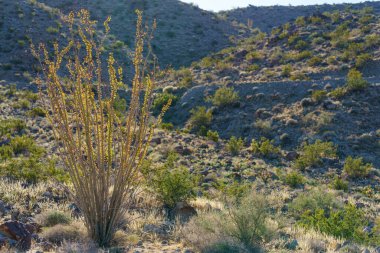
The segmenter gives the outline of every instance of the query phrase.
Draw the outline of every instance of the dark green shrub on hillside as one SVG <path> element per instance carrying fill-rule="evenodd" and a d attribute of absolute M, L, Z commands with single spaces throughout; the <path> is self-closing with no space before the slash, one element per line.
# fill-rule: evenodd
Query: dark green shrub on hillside
<path fill-rule="evenodd" d="M 29 137 L 25 136 L 17 136 L 12 139 L 11 140 L 9 146 L 12 150 L 13 154 L 17 156 L 22 154 L 25 155 L 29 155 L 40 156 L 44 151 L 44 149 L 36 145 L 35 141 Z M 1 148 L 4 147 L 3 145 Z"/>
<path fill-rule="evenodd" d="M 351 91 L 357 91 L 362 90 L 368 87 L 368 82 L 362 77 L 362 73 L 355 69 L 351 69 L 348 74 L 347 77 L 347 81 L 346 85 L 348 90 Z"/>
<path fill-rule="evenodd" d="M 232 136 L 228 142 L 226 146 L 226 149 L 233 155 L 238 155 L 243 147 L 244 146 L 244 142 L 243 139 L 239 138 L 237 138 L 234 136 Z"/>
<path fill-rule="evenodd" d="M 273 155 L 277 155 L 280 153 L 280 149 L 277 147 L 276 147 L 273 145 L 274 141 L 269 141 L 271 140 L 264 138 L 266 137 L 262 137 L 260 141 L 253 139 L 251 143 L 251 149 L 254 154 L 258 154 L 264 156 L 264 157 L 268 157 Z"/>
<path fill-rule="evenodd" d="M 26 126 L 25 122 L 19 119 L 3 119 L 5 120 L 0 120 L 0 137 L 2 137 L 9 134 L 18 134 L 26 128 Z"/>
<path fill-rule="evenodd" d="M 331 142 L 322 142 L 321 140 L 317 140 L 314 144 L 303 144 L 302 148 L 300 150 L 301 154 L 300 155 L 297 159 L 295 163 L 295 167 L 298 169 L 304 170 L 305 168 L 320 165 L 322 164 L 322 159 L 325 158 L 336 158 L 337 156 L 337 150 L 335 145 Z"/>
<path fill-rule="evenodd" d="M 311 98 L 316 102 L 320 102 L 324 100 L 327 96 L 327 92 L 323 90 L 314 90 L 312 93 Z"/>
<path fill-rule="evenodd" d="M 230 105 L 236 104 L 239 100 L 239 96 L 237 92 L 235 92 L 233 88 L 224 87 L 220 87 L 210 99 L 214 106 L 223 107 Z"/>
<path fill-rule="evenodd" d="M 185 68 L 181 68 L 180 70 L 174 72 L 174 79 L 176 80 L 179 87 L 183 87 L 187 88 L 191 86 L 193 82 L 193 75 L 190 69 Z"/>
<path fill-rule="evenodd" d="M 285 65 L 282 67 L 282 70 L 281 75 L 284 77 L 290 77 L 292 70 L 292 66 L 289 64 Z"/>
<path fill-rule="evenodd" d="M 165 105 L 170 101 L 168 100 L 172 100 L 172 104 L 170 105 L 176 105 L 174 104 L 178 101 L 178 97 L 170 93 L 164 92 L 165 93 L 161 93 L 156 96 L 153 102 L 153 104 L 152 108 L 155 113 L 160 113 Z"/>
<path fill-rule="evenodd" d="M 52 227 L 58 224 L 70 224 L 72 220 L 70 216 L 64 212 L 53 210 L 39 214 L 36 218 L 41 225 L 45 227 Z"/>
<path fill-rule="evenodd" d="M 201 106 L 195 108 L 190 111 L 191 115 L 190 119 L 189 120 L 189 125 L 190 129 L 197 131 L 201 129 L 201 127 L 203 127 L 208 128 L 211 123 L 212 119 L 212 112 L 207 110 L 206 107 Z"/>
<path fill-rule="evenodd" d="M 347 192 L 349 187 L 347 186 L 349 186 L 348 182 L 338 177 L 335 177 L 331 184 L 332 188 L 336 190 L 341 190 L 345 192 Z"/>
<path fill-rule="evenodd" d="M 343 169 L 346 174 L 351 178 L 357 178 L 369 176 L 368 175 L 373 165 L 369 163 L 364 163 L 362 157 L 358 158 L 354 158 L 350 156 L 346 158 L 345 163 Z"/>
<path fill-rule="evenodd" d="M 167 207 L 172 208 L 179 202 L 185 202 L 196 196 L 195 195 L 195 188 L 197 187 L 197 183 L 198 179 L 190 173 L 187 168 L 181 167 L 176 168 L 176 164 L 175 163 L 178 159 L 178 155 L 174 153 L 170 153 L 164 165 L 160 167 L 155 169 L 151 178 L 152 181 L 150 182 L 153 187 L 159 198 Z"/>
<path fill-rule="evenodd" d="M 344 87 L 339 87 L 335 89 L 328 93 L 328 96 L 333 98 L 338 99 L 344 97 L 347 93 L 347 89 Z"/>
<path fill-rule="evenodd" d="M 301 193 L 289 204 L 289 209 L 294 216 L 298 219 L 304 212 L 308 212 L 315 213 L 318 209 L 327 210 L 334 209 L 340 207 L 340 203 L 336 199 L 336 195 L 321 189 L 314 189 L 307 192 Z"/>
<path fill-rule="evenodd" d="M 219 135 L 217 131 L 214 131 L 208 130 L 206 135 L 208 139 L 214 141 L 214 142 L 218 142 L 219 139 Z"/>
<path fill-rule="evenodd" d="M 313 56 L 312 58 L 308 60 L 308 65 L 311 66 L 316 66 L 320 65 L 323 61 L 323 59 L 321 57 L 317 56 Z"/>
<path fill-rule="evenodd" d="M 36 108 L 32 108 L 28 113 L 29 116 L 34 117 L 45 117 L 46 115 L 46 114 L 45 110 L 40 107 L 34 107 Z"/>
<path fill-rule="evenodd" d="M 358 209 L 352 204 L 347 204 L 344 209 L 336 210 L 331 210 L 317 209 L 315 212 L 307 211 L 301 216 L 301 220 L 299 221 L 299 225 L 308 228 L 312 228 L 316 229 L 321 232 L 338 238 L 342 238 L 355 241 L 361 243 L 368 241 L 368 235 L 362 231 L 368 224 L 368 220 L 365 216 L 363 211 Z"/>
<path fill-rule="evenodd" d="M 293 171 L 287 174 L 282 178 L 283 182 L 293 188 L 296 188 L 302 186 L 306 181 L 302 174 L 296 171 Z"/>
<path fill-rule="evenodd" d="M 357 56 L 355 63 L 355 65 L 357 68 L 361 68 L 365 66 L 367 64 L 372 61 L 372 56 L 370 54 L 366 53 L 362 54 L 359 54 L 361 55 Z"/>
<path fill-rule="evenodd" d="M 69 182 L 69 176 L 67 172 L 62 169 L 56 167 L 54 161 L 44 162 L 43 163 L 39 157 L 31 156 L 33 157 L 27 157 L 13 158 L 6 161 L 0 164 L 0 176 L 5 177 L 9 179 L 26 181 L 32 183 L 36 183 L 42 181 L 52 180 L 56 180 L 60 182 Z"/>

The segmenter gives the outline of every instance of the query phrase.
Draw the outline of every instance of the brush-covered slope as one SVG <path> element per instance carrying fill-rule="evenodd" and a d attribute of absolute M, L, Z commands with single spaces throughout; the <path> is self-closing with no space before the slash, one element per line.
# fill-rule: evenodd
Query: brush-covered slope
<path fill-rule="evenodd" d="M 268 34 L 255 30 L 252 37 L 238 41 L 236 46 L 227 48 L 217 53 L 203 59 L 199 62 L 193 64 L 188 76 L 192 76 L 195 84 L 233 82 L 244 83 L 270 81 L 299 80 L 316 80 L 334 77 L 341 77 L 347 69 L 356 68 L 364 70 L 366 76 L 378 76 L 378 62 L 380 58 L 380 27 L 379 23 L 380 17 L 370 7 L 359 10 L 355 10 L 327 12 L 305 17 L 298 17 L 295 22 L 290 22 L 275 28 Z"/>

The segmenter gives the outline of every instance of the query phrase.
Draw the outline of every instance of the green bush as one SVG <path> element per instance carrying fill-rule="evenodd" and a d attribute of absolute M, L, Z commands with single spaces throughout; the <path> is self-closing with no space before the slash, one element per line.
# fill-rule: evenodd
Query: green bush
<path fill-rule="evenodd" d="M 71 220 L 71 217 L 67 214 L 63 212 L 59 211 L 49 211 L 45 213 L 43 213 L 41 214 L 36 217 L 39 222 L 42 226 L 48 227 L 52 227 L 58 224 L 70 224 Z"/>
<path fill-rule="evenodd" d="M 327 96 L 327 92 L 323 90 L 314 90 L 312 93 L 311 97 L 315 102 L 319 102 L 323 101 L 326 97 Z"/>
<path fill-rule="evenodd" d="M 228 142 L 226 146 L 226 149 L 233 155 L 238 155 L 243 147 L 244 146 L 244 142 L 243 139 L 239 138 L 237 138 L 234 136 L 232 136 Z"/>
<path fill-rule="evenodd" d="M 52 160 L 47 163 L 42 162 L 38 157 L 33 156 L 25 158 L 24 157 L 18 158 L 13 158 L 6 161 L 0 164 L 0 176 L 15 180 L 21 180 L 26 181 L 32 183 L 38 183 L 36 182 L 51 180 L 51 179 L 56 180 L 60 182 L 69 182 L 69 176 L 67 172 L 62 169 L 55 167 L 55 164 Z"/>
<path fill-rule="evenodd" d="M 328 96 L 338 99 L 344 97 L 347 93 L 347 89 L 344 87 L 339 87 L 335 89 L 328 93 Z"/>
<path fill-rule="evenodd" d="M 311 66 L 316 66 L 320 65 L 323 61 L 323 59 L 321 57 L 317 56 L 313 56 L 312 58 L 308 60 L 308 65 Z"/>
<path fill-rule="evenodd" d="M 12 106 L 16 109 L 27 109 L 31 107 L 31 105 L 29 101 L 25 99 L 22 99 L 18 101 Z"/>
<path fill-rule="evenodd" d="M 172 123 L 161 123 L 160 127 L 162 127 L 160 128 L 166 130 L 170 131 L 174 129 L 174 127 Z"/>
<path fill-rule="evenodd" d="M 351 178 L 359 178 L 368 176 L 370 169 L 371 171 L 372 165 L 373 164 L 368 163 L 364 163 L 362 157 L 358 158 L 354 158 L 350 156 L 346 158 L 345 163 L 343 169 L 346 174 Z"/>
<path fill-rule="evenodd" d="M 29 116 L 34 117 L 45 117 L 46 115 L 46 113 L 44 109 L 40 107 L 34 107 L 36 108 L 32 108 L 28 113 Z"/>
<path fill-rule="evenodd" d="M 27 127 L 26 126 L 25 122 L 19 119 L 3 119 L 5 120 L 0 120 L 0 137 L 2 137 L 9 134 L 18 134 L 23 130 Z"/>
<path fill-rule="evenodd" d="M 24 135 L 22 136 L 17 136 L 11 139 L 10 143 L 9 145 L 14 155 L 19 156 L 17 155 L 24 154 L 29 154 L 37 156 L 40 156 L 44 151 L 44 149 L 38 146 L 37 145 L 33 139 Z"/>
<path fill-rule="evenodd" d="M 122 117 L 126 112 L 127 108 L 127 101 L 123 98 L 121 98 L 118 94 L 115 98 L 113 105 L 114 110 L 115 110 L 118 117 Z"/>
<path fill-rule="evenodd" d="M 349 191 L 348 190 L 348 182 L 338 177 L 335 177 L 331 184 L 332 188 L 336 190 L 341 190 L 345 192 Z"/>
<path fill-rule="evenodd" d="M 177 154 L 173 153 L 170 153 L 164 165 L 156 169 L 152 177 L 152 185 L 159 198 L 167 207 L 172 208 L 179 202 L 185 202 L 196 196 L 195 195 L 195 189 L 197 185 L 197 178 L 190 173 L 188 169 L 181 167 L 175 168 L 175 163 L 178 158 Z"/>
<path fill-rule="evenodd" d="M 300 155 L 297 159 L 295 163 L 295 167 L 302 170 L 308 167 L 316 166 L 322 164 L 322 158 L 336 158 L 337 156 L 337 150 L 333 143 L 331 142 L 322 142 L 321 140 L 317 140 L 314 144 L 303 144 Z"/>
<path fill-rule="evenodd" d="M 336 210 L 331 210 L 317 209 L 315 212 L 307 211 L 301 216 L 301 220 L 299 221 L 299 225 L 308 228 L 312 228 L 316 229 L 321 232 L 338 238 L 342 238 L 355 241 L 361 243 L 365 242 L 367 239 L 363 229 L 368 225 L 368 221 L 365 216 L 363 211 L 359 210 L 355 206 L 351 204 L 347 204 L 344 209 Z"/>
<path fill-rule="evenodd" d="M 282 67 L 282 70 L 281 75 L 284 77 L 290 77 L 292 70 L 292 66 L 289 64 L 285 65 Z"/>
<path fill-rule="evenodd" d="M 209 140 L 216 142 L 218 142 L 219 138 L 219 135 L 217 131 L 214 131 L 208 130 L 206 136 Z"/>
<path fill-rule="evenodd" d="M 211 123 L 212 119 L 212 113 L 211 111 L 207 111 L 206 107 L 200 106 L 195 108 L 190 111 L 191 115 L 189 122 L 190 129 L 197 131 L 203 127 L 208 128 Z"/>
<path fill-rule="evenodd" d="M 210 99 L 214 106 L 223 107 L 230 105 L 236 104 L 238 102 L 239 98 L 239 96 L 237 92 L 235 92 L 233 88 L 224 87 L 220 87 L 216 92 Z"/>
<path fill-rule="evenodd" d="M 367 53 L 363 53 L 365 54 L 362 54 L 358 56 L 357 57 L 355 63 L 355 67 L 360 68 L 364 67 L 365 65 L 369 63 L 372 59 L 371 55 Z"/>
<path fill-rule="evenodd" d="M 262 252 L 262 248 L 266 242 L 270 241 L 277 229 L 267 224 L 270 218 L 270 206 L 265 196 L 254 193 L 251 194 L 247 194 L 239 201 L 235 201 L 229 204 L 226 209 L 219 212 L 202 213 L 191 220 L 189 224 L 184 228 L 185 236 L 200 252 Z"/>
<path fill-rule="evenodd" d="M 368 82 L 363 79 L 362 74 L 362 73 L 355 69 L 351 69 L 348 74 L 347 77 L 347 82 L 346 84 L 348 91 L 358 91 L 363 90 L 368 87 Z"/>
<path fill-rule="evenodd" d="M 187 88 L 191 86 L 193 82 L 193 75 L 190 69 L 185 68 L 181 68 L 181 69 L 175 72 L 174 74 L 174 78 L 177 82 L 179 87 L 183 87 Z"/>
<path fill-rule="evenodd" d="M 299 173 L 295 171 L 294 171 L 285 175 L 285 176 L 283 179 L 284 183 L 292 187 L 292 188 L 296 188 L 302 186 L 305 182 L 305 178 Z"/>
<path fill-rule="evenodd" d="M 267 157 L 268 157 L 272 155 L 276 155 L 280 153 L 280 149 L 279 148 L 274 146 L 273 143 L 274 143 L 273 139 L 271 142 L 270 140 L 265 138 L 266 137 L 262 137 L 260 141 L 253 139 L 251 143 L 251 149 L 254 154 L 264 155 L 262 156 Z"/>
<path fill-rule="evenodd" d="M 304 212 L 308 212 L 315 213 L 318 209 L 327 210 L 334 209 L 340 207 L 340 203 L 336 199 L 336 195 L 319 188 L 307 192 L 301 193 L 290 203 L 289 208 L 290 212 L 298 219 Z"/>
<path fill-rule="evenodd" d="M 170 101 L 168 100 L 172 100 L 172 105 L 176 105 L 174 104 L 178 101 L 178 97 L 170 93 L 165 92 L 157 95 L 153 102 L 153 104 L 152 108 L 155 113 L 160 113 L 165 105 Z"/>

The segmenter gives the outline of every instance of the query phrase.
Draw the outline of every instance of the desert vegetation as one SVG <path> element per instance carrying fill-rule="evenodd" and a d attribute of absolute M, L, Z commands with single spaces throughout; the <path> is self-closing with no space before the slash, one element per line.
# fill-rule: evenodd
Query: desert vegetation
<path fill-rule="evenodd" d="M 0 51 L 0 131 L 0 252 L 202 252 L 209 253 L 238 252 L 356 252 L 375 253 L 380 251 L 379 188 L 380 121 L 379 56 L 379 6 L 377 2 L 353 5 L 322 5 L 317 13 L 312 6 L 243 8 L 214 14 L 181 2 L 137 1 L 91 1 L 84 3 L 81 11 L 70 1 L 0 1 L 5 11 L 0 13 Z M 254 14 L 258 11 L 265 13 L 259 21 Z M 279 20 L 269 20 L 274 14 Z"/>

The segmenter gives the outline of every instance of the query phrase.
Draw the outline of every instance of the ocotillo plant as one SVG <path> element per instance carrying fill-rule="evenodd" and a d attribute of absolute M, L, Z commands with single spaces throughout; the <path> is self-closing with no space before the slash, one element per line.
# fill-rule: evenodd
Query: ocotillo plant
<path fill-rule="evenodd" d="M 84 220 L 90 237 L 102 247 L 108 246 L 118 226 L 122 222 L 124 213 L 130 204 L 138 186 L 140 174 L 139 170 L 142 162 L 145 157 L 155 126 L 160 124 L 163 113 L 168 109 L 170 102 L 164 107 L 161 114 L 156 120 L 152 119 L 150 112 L 153 97 L 154 77 L 151 72 L 147 71 L 147 58 L 143 56 L 145 41 L 150 38 L 147 29 L 143 28 L 141 12 L 137 12 L 137 25 L 134 52 L 133 56 L 134 76 L 131 86 L 131 95 L 129 107 L 124 118 L 118 118 L 113 106 L 118 88 L 123 85 L 122 67 L 116 68 L 113 55 L 109 54 L 107 62 L 107 74 L 102 73 L 102 44 L 95 41 L 95 22 L 90 19 L 89 11 L 82 10 L 76 14 L 72 13 L 65 17 L 72 35 L 67 45 L 60 50 L 57 42 L 54 46 L 54 56 L 51 57 L 46 46 L 42 43 L 37 47 L 32 45 L 32 54 L 39 59 L 43 70 L 42 78 L 37 79 L 50 123 L 61 151 L 61 157 L 70 175 L 75 199 L 83 213 Z M 106 36 L 109 31 L 109 25 L 110 17 L 104 23 Z M 66 70 L 61 66 L 66 64 Z"/>

